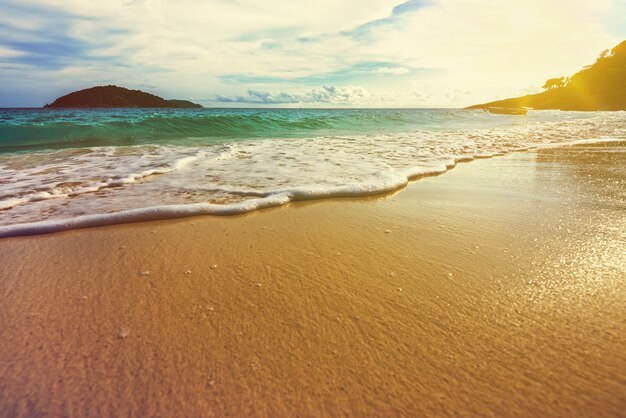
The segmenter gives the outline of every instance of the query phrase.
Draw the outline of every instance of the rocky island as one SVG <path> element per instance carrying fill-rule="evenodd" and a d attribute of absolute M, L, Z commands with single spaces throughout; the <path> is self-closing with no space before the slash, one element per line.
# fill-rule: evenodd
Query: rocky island
<path fill-rule="evenodd" d="M 554 78 L 547 80 L 543 87 L 545 91 L 541 93 L 529 95 L 470 106 L 469 109 L 508 108 L 521 108 L 525 107 L 542 110 L 550 109 L 576 111 L 609 111 L 626 110 L 626 40 L 610 50 L 602 52 L 596 62 L 571 77 Z"/>
<path fill-rule="evenodd" d="M 168 100 L 155 95 L 138 90 L 133 90 L 113 85 L 107 86 L 98 86 L 73 92 L 56 99 L 52 103 L 44 105 L 44 108 L 201 108 L 204 106 L 185 100 Z"/>

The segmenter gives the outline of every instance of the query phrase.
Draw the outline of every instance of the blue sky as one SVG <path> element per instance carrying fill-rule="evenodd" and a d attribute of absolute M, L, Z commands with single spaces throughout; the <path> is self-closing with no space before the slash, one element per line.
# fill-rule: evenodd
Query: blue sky
<path fill-rule="evenodd" d="M 0 0 L 0 106 L 40 106 L 63 94 L 95 85 L 112 84 L 145 90 L 169 98 L 193 99 L 207 106 L 366 107 L 459 107 L 477 102 L 537 91 L 546 78 L 571 74 L 595 59 L 599 52 L 626 39 L 626 0 L 500 0 L 350 0 L 338 1 L 262 0 L 108 0 L 104 3 L 85 0 Z"/>

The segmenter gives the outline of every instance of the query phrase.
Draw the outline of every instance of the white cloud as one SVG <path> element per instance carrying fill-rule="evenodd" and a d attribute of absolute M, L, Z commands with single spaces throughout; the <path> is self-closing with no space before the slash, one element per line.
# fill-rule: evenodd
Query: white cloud
<path fill-rule="evenodd" d="M 0 45 L 0 58 L 11 58 L 21 56 L 25 55 L 24 54 L 24 53 L 20 51 Z"/>
<path fill-rule="evenodd" d="M 206 100 L 211 102 L 226 103 L 274 104 L 321 104 L 344 105 L 357 105 L 366 101 L 371 96 L 364 88 L 357 86 L 346 86 L 342 87 L 330 86 L 324 86 L 319 88 L 315 88 L 311 90 L 292 93 L 280 92 L 282 93 L 274 93 L 249 89 L 246 96 L 225 96 L 219 95 L 214 99 Z"/>
<path fill-rule="evenodd" d="M 462 106 L 494 97 L 519 94 L 553 76 L 568 75 L 589 64 L 600 51 L 613 46 L 621 40 L 615 33 L 614 23 L 624 21 L 623 0 L 535 0 L 494 2 L 490 0 L 435 0 L 389 19 L 394 7 L 403 4 L 402 0 L 343 1 L 253 0 L 178 0 L 116 0 L 100 1 L 78 0 L 5 0 L 0 18 L 30 43 L 45 36 L 38 31 L 53 30 L 56 24 L 69 37 L 93 46 L 81 59 L 68 60 L 63 69 L 45 70 L 34 67 L 24 74 L 33 89 L 53 97 L 61 88 L 85 87 L 91 84 L 114 83 L 130 86 L 157 85 L 155 93 L 170 97 L 249 97 L 248 89 L 257 92 L 296 92 L 293 100 L 363 105 L 408 106 Z M 0 46 L 0 59 L 4 65 L 24 65 L 17 55 L 22 53 L 10 45 Z M 248 74 L 258 78 L 272 78 L 272 82 L 249 82 L 239 85 L 225 82 L 223 77 L 235 74 Z M 0 74 L 0 83 L 8 90 L 17 74 Z M 275 93 L 267 97 L 288 104 L 291 97 Z M 361 72 L 349 72 L 362 63 L 379 63 Z M 386 23 L 367 25 L 367 36 L 360 36 L 359 27 L 382 19 Z M 332 94 L 319 86 L 325 84 L 335 86 L 336 92 Z M 360 97 L 354 85 L 364 89 Z"/>
<path fill-rule="evenodd" d="M 372 72 L 375 74 L 382 74 L 399 75 L 403 75 L 411 73 L 409 72 L 411 71 L 407 68 L 403 67 L 381 67 L 376 69 Z"/>

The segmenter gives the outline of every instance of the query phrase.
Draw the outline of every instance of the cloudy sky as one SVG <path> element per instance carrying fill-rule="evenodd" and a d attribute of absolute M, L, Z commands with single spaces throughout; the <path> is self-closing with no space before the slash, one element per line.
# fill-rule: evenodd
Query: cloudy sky
<path fill-rule="evenodd" d="M 207 106 L 364 107 L 455 107 L 537 91 L 547 78 L 570 74 L 593 62 L 599 53 L 626 38 L 626 0 L 99 0 L 0 0 L 0 106 L 40 106 L 67 92 L 96 85 L 113 84 L 145 90 L 168 98 L 192 99 Z"/>

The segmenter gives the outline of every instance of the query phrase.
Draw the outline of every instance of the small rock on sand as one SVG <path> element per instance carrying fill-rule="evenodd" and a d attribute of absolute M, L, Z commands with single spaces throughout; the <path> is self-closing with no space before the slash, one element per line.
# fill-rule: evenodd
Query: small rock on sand
<path fill-rule="evenodd" d="M 127 338 L 129 334 L 129 330 L 125 327 L 121 327 L 118 332 L 118 337 L 122 339 Z"/>

